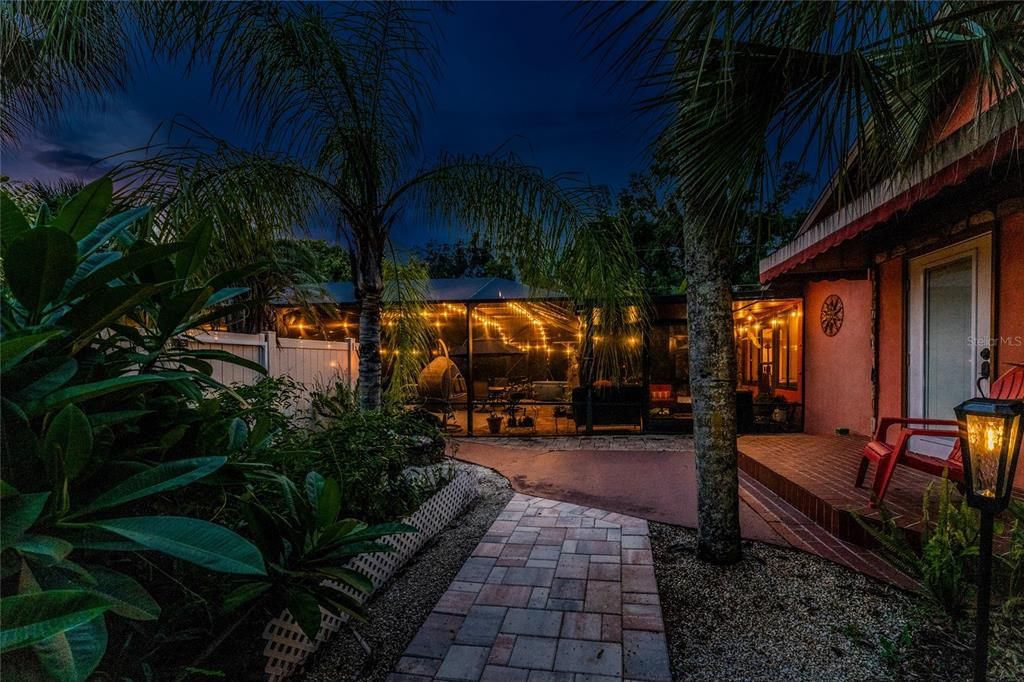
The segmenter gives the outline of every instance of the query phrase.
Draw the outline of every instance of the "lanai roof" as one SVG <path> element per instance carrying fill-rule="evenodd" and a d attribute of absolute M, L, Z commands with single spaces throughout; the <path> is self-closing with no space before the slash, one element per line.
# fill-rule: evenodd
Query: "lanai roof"
<path fill-rule="evenodd" d="M 509 301 L 520 301 L 546 299 L 565 299 L 565 295 L 556 291 L 532 288 L 520 282 L 496 277 L 464 277 L 462 278 L 433 279 L 427 280 L 425 301 L 433 303 L 450 302 L 471 302 L 475 303 Z M 313 301 L 322 304 L 356 304 L 355 288 L 353 282 L 335 282 L 322 285 L 327 295 L 323 300 Z"/>

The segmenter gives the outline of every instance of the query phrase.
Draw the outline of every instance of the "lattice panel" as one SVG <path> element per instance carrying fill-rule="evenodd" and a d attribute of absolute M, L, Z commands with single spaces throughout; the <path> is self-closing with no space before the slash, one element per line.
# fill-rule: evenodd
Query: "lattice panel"
<path fill-rule="evenodd" d="M 476 495 L 475 477 L 467 472 L 460 472 L 452 481 L 434 495 L 411 516 L 402 521 L 417 528 L 418 532 L 392 536 L 381 541 L 394 548 L 394 552 L 361 555 L 347 565 L 371 578 L 375 590 L 384 584 L 425 544 L 466 508 Z M 278 617 L 273 619 L 265 627 L 263 638 L 268 642 L 264 650 L 266 679 L 270 682 L 283 680 L 301 669 L 308 656 L 317 650 L 321 644 L 331 639 L 346 621 L 348 616 L 338 617 L 322 610 L 321 627 L 314 642 L 307 638 L 286 609 Z M 334 582 L 325 583 L 362 601 L 366 597 L 351 588 Z"/>

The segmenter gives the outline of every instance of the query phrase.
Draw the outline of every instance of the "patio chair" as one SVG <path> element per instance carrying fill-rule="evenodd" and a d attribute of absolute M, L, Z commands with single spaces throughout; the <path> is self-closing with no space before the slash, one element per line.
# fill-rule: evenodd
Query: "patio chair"
<path fill-rule="evenodd" d="M 957 438 L 958 434 L 956 430 L 937 429 L 932 427 L 957 427 L 957 421 L 950 420 L 885 417 L 880 420 L 874 436 L 864 449 L 856 480 L 856 487 L 862 487 L 870 462 L 876 462 L 876 471 L 872 488 L 874 494 L 870 506 L 874 507 L 882 501 L 897 464 L 939 476 L 946 470 L 949 479 L 958 482 L 963 481 L 963 464 L 959 440 L 955 441 L 947 459 L 915 453 L 908 449 L 909 440 L 915 436 L 926 436 L 948 438 Z M 989 397 L 998 399 L 1024 400 L 1024 366 L 1018 366 L 1009 370 L 991 384 Z M 894 426 L 900 427 L 894 440 L 889 440 L 889 430 Z"/>

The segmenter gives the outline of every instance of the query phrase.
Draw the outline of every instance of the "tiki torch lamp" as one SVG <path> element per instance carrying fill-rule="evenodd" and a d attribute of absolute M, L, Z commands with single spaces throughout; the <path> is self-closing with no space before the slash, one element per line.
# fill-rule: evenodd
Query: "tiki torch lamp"
<path fill-rule="evenodd" d="M 979 510 L 981 515 L 977 584 L 977 612 L 974 677 L 975 682 L 986 680 L 993 529 L 994 516 L 1006 508 L 1009 502 L 1017 462 L 1020 456 L 1024 402 L 1020 401 L 977 398 L 965 401 L 955 409 L 963 458 L 965 491 L 968 505 Z"/>

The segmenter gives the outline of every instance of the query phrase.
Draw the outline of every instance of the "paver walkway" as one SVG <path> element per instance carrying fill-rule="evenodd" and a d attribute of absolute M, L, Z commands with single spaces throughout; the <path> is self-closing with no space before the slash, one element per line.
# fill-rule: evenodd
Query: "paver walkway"
<path fill-rule="evenodd" d="M 517 493 L 489 530 L 419 630 L 388 682 L 420 682 L 431 679 L 468 681 L 567 682 L 626 680 L 662 681 L 672 679 L 646 521 L 618 513 Z"/>

